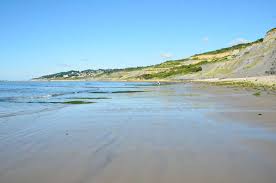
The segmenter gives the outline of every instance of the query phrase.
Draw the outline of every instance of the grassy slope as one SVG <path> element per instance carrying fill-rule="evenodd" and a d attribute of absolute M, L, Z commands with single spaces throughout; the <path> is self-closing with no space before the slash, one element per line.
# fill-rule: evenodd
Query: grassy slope
<path fill-rule="evenodd" d="M 126 69 L 127 70 L 122 70 L 118 72 L 108 73 L 104 73 L 97 77 L 94 78 L 99 79 L 108 79 L 137 80 L 156 80 L 169 79 L 173 79 L 178 76 L 181 76 L 190 74 L 194 74 L 198 73 L 203 70 L 203 67 L 208 64 L 213 64 L 223 62 L 227 62 L 232 60 L 234 56 L 233 53 L 235 50 L 238 51 L 242 50 L 254 44 L 259 43 L 263 40 L 261 39 L 255 42 L 237 45 L 229 48 L 225 48 L 218 50 L 201 54 L 198 54 L 186 59 L 167 61 L 163 63 L 147 67 L 137 69 L 130 72 Z"/>
<path fill-rule="evenodd" d="M 231 59 L 233 51 L 243 49 L 253 44 L 254 43 L 248 43 L 246 44 L 242 44 L 231 47 L 213 51 L 201 54 L 198 54 L 186 59 L 176 60 L 167 61 L 163 63 L 151 66 L 120 69 L 113 69 L 96 71 L 90 70 L 91 75 L 82 75 L 82 72 L 86 74 L 90 72 L 84 71 L 83 72 L 73 71 L 63 72 L 55 74 L 44 76 L 37 79 L 62 80 L 73 80 L 84 79 L 107 80 L 142 80 L 169 79 L 175 76 L 196 73 L 202 70 L 202 66 L 209 63 L 225 62 Z M 261 40 L 256 41 L 260 42 Z"/>

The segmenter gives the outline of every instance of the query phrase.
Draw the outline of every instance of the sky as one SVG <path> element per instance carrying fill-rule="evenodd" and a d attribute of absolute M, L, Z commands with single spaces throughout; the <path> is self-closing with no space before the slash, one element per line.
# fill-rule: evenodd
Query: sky
<path fill-rule="evenodd" d="M 234 44 L 255 40 L 264 36 L 267 31 L 276 26 L 276 0 L 261 0 L 257 1 L 235 0 L 228 1 L 222 0 L 195 0 L 191 1 L 179 0 L 58 0 L 0 0 L 0 80 L 26 80 L 43 75 L 64 71 L 75 70 L 117 68 L 152 65 L 168 60 L 184 58 L 194 54 L 230 46 Z"/>

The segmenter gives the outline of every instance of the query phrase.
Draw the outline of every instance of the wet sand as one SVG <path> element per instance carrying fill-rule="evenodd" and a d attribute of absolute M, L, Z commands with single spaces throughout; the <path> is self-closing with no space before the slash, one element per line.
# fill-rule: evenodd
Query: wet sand
<path fill-rule="evenodd" d="M 276 183 L 276 96 L 263 93 L 258 97 L 252 95 L 253 91 L 197 84 L 176 84 L 150 88 L 150 92 L 123 94 L 124 93 L 114 95 L 111 100 L 104 100 L 95 104 L 70 106 L 52 111 L 0 118 L 0 183 L 50 183 L 54 182 L 63 183 L 146 183 L 178 183 L 182 182 L 201 183 Z"/>

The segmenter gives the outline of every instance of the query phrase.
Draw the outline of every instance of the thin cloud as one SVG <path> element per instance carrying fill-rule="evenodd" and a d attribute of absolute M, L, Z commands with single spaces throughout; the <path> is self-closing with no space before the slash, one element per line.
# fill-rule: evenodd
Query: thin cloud
<path fill-rule="evenodd" d="M 233 40 L 229 43 L 230 46 L 234 46 L 235 45 L 247 43 L 251 42 L 252 41 L 242 38 L 237 38 Z"/>
<path fill-rule="evenodd" d="M 205 43 L 208 43 L 209 42 L 209 38 L 207 37 L 205 37 L 201 40 Z"/>
<path fill-rule="evenodd" d="M 68 68 L 72 66 L 68 64 L 58 64 L 59 67 Z"/>
<path fill-rule="evenodd" d="M 160 56 L 165 59 L 168 59 L 172 57 L 173 55 L 169 53 L 162 53 Z"/>
<path fill-rule="evenodd" d="M 87 58 L 81 58 L 80 61 L 83 62 L 88 62 L 90 60 Z"/>

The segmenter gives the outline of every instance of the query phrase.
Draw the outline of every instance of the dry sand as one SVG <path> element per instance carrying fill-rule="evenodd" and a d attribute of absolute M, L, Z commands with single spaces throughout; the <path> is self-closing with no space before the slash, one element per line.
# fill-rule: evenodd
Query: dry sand
<path fill-rule="evenodd" d="M 238 78 L 219 78 L 201 79 L 197 79 L 193 81 L 202 82 L 211 82 L 209 83 L 216 82 L 249 82 L 258 85 L 272 86 L 276 86 L 276 77 L 275 75 L 272 75 L 268 76 L 258 76 L 254 77 Z"/>

